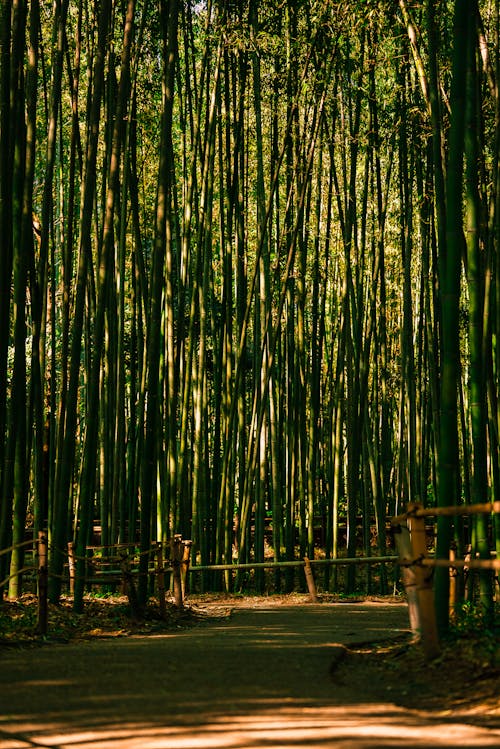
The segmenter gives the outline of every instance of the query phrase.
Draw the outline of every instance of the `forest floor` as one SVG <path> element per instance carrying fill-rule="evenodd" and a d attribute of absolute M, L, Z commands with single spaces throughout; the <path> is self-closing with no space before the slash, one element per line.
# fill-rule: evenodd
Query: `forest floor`
<path fill-rule="evenodd" d="M 81 749 L 184 749 L 268 747 L 409 747 L 500 746 L 500 633 L 477 633 L 471 620 L 446 643 L 439 658 L 429 663 L 409 632 L 406 604 L 399 598 L 341 598 L 322 594 L 319 604 L 311 604 L 305 594 L 263 596 L 192 595 L 182 613 L 169 606 L 167 621 L 161 621 L 154 605 L 142 621 L 130 620 L 126 598 L 87 599 L 83 615 L 73 614 L 69 600 L 49 610 L 49 635 L 42 640 L 33 635 L 37 609 L 29 595 L 17 602 L 5 602 L 0 609 L 0 749 L 47 747 Z"/>

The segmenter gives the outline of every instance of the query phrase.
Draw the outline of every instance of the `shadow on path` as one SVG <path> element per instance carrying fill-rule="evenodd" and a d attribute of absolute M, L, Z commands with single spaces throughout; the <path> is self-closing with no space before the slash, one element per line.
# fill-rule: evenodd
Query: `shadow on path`
<path fill-rule="evenodd" d="M 329 667 L 340 644 L 385 640 L 408 631 L 406 606 L 400 604 L 364 603 L 234 610 L 230 619 L 173 633 L 53 646 L 0 654 L 0 748 L 54 747 L 62 749 L 244 749 L 252 747 L 354 747 L 500 747 L 500 733 L 407 711 L 381 699 L 380 685 L 366 684 L 366 690 L 354 694 L 349 684 L 336 684 Z"/>

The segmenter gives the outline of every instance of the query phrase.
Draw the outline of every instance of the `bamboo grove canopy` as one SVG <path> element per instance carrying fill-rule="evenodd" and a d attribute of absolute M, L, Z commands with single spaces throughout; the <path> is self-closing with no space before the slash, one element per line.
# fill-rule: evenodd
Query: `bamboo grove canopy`
<path fill-rule="evenodd" d="M 498 375 L 500 370 L 499 157 L 499 0 L 311 0 L 151 1 L 147 0 L 1 0 L 0 23 L 0 547 L 24 541 L 27 530 L 49 529 L 52 601 L 60 597 L 63 551 L 70 540 L 83 555 L 96 521 L 105 544 L 137 538 L 142 550 L 177 533 L 193 540 L 193 554 L 200 564 L 289 559 L 298 556 L 387 553 L 387 520 L 412 500 L 430 506 L 489 501 L 500 496 Z M 500 549 L 500 518 L 483 514 L 465 527 L 441 516 L 437 525 L 437 553 L 446 558 L 452 540 L 482 557 Z M 443 628 L 447 618 L 447 570 L 436 570 L 436 593 Z M 21 549 L 1 557 L 1 579 L 23 565 Z M 487 572 L 480 580 L 481 605 L 491 612 L 492 580 Z M 18 594 L 19 579 L 11 578 L 9 595 Z M 263 572 L 256 570 L 255 585 L 264 586 Z M 357 587 L 353 567 L 346 586 Z M 145 577 L 138 593 L 147 597 Z"/>

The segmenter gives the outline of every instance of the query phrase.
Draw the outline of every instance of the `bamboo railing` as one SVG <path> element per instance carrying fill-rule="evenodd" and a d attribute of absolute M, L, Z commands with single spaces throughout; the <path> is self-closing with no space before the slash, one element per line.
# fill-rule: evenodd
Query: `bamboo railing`
<path fill-rule="evenodd" d="M 432 576 L 427 570 L 437 567 L 442 567 L 454 570 L 462 568 L 486 570 L 500 570 L 500 559 L 456 559 L 453 550 L 449 559 L 430 557 L 427 550 L 425 523 L 425 518 L 443 516 L 469 516 L 475 514 L 483 514 L 500 513 L 500 502 L 431 508 L 425 508 L 419 503 L 409 503 L 406 512 L 393 518 L 391 522 L 399 558 L 409 609 L 410 626 L 416 635 L 420 637 L 427 659 L 435 658 L 441 650 L 437 631 Z"/>
<path fill-rule="evenodd" d="M 165 574 L 172 574 L 172 590 L 175 606 L 180 608 L 184 605 L 188 573 L 195 574 L 206 571 L 229 571 L 282 568 L 303 568 L 310 598 L 314 603 L 318 600 L 312 567 L 323 565 L 340 566 L 396 563 L 400 565 L 409 607 L 410 627 L 421 639 L 427 657 L 434 658 L 440 650 L 435 617 L 432 577 L 427 570 L 437 567 L 500 570 L 500 559 L 435 559 L 427 553 L 425 521 L 426 517 L 468 515 L 479 513 L 500 513 L 500 502 L 425 509 L 419 502 L 408 505 L 406 512 L 395 517 L 391 521 L 398 554 L 372 557 L 347 557 L 293 560 L 201 565 L 191 565 L 190 555 L 192 542 L 184 539 L 177 533 L 167 546 L 158 542 L 148 550 L 140 553 L 149 555 L 155 565 L 147 573 L 155 575 L 161 616 L 166 616 L 166 595 Z M 94 571 L 86 580 L 103 584 L 121 581 L 133 609 L 137 607 L 134 581 L 138 573 L 131 567 L 132 555 L 128 551 L 136 545 L 118 544 L 105 547 L 88 547 L 116 553 L 103 556 L 103 567 L 96 572 L 94 556 Z M 14 576 L 36 570 L 39 601 L 37 627 L 39 634 L 47 634 L 48 541 L 46 532 L 40 532 L 37 538 L 0 551 L 0 556 L 11 552 L 15 548 L 32 546 L 35 552 L 35 563 L 13 573 L 0 583 L 0 589 Z M 74 590 L 76 556 L 70 543 L 67 553 L 70 593 Z M 166 548 L 169 556 L 165 561 Z"/>
<path fill-rule="evenodd" d="M 302 568 L 311 602 L 318 602 L 318 595 L 312 567 L 328 565 L 334 566 L 367 565 L 394 563 L 399 559 L 394 555 L 367 557 L 312 559 L 273 561 L 200 565 L 191 565 L 191 541 L 182 539 L 181 534 L 177 534 L 166 544 L 156 543 L 147 551 L 137 552 L 136 544 L 116 544 L 104 546 L 89 546 L 86 551 L 91 552 L 91 556 L 85 556 L 86 568 L 84 578 L 86 586 L 97 585 L 121 584 L 122 591 L 127 595 L 133 615 L 140 615 L 135 586 L 138 572 L 134 567 L 140 554 L 147 554 L 153 562 L 148 571 L 148 575 L 154 575 L 161 616 L 166 618 L 166 575 L 171 574 L 171 588 L 174 605 L 182 609 L 186 597 L 188 572 L 194 575 L 206 571 L 229 571 L 282 568 Z M 37 538 L 0 550 L 1 556 L 21 547 L 32 547 L 34 552 L 33 563 L 9 575 L 0 585 L 4 586 L 12 577 L 31 572 L 36 574 L 38 602 L 37 631 L 42 636 L 48 632 L 48 560 L 49 546 L 47 532 L 40 532 Z M 83 560 L 75 554 L 74 545 L 69 541 L 67 551 L 61 551 L 67 558 L 67 579 L 70 595 L 74 593 L 77 562 Z"/>
<path fill-rule="evenodd" d="M 156 575 L 159 606 L 162 617 L 166 617 L 166 603 L 165 574 L 171 572 L 174 603 L 175 607 L 182 608 L 185 600 L 187 574 L 189 569 L 191 542 L 182 539 L 181 535 L 175 535 L 169 544 L 168 565 L 164 565 L 164 544 L 158 543 L 140 554 L 148 554 L 155 564 L 147 573 Z M 119 581 L 128 598 L 133 615 L 139 614 L 135 585 L 136 572 L 132 569 L 130 547 L 135 549 L 135 545 L 125 544 L 117 544 L 104 547 L 87 547 L 93 551 L 98 549 L 116 552 L 111 557 L 108 553 L 102 558 L 104 562 L 100 570 L 95 570 L 99 563 L 93 558 L 93 570 L 84 576 L 85 583 L 93 582 L 104 585 Z M 47 533 L 41 530 L 36 538 L 0 550 L 0 556 L 10 553 L 16 549 L 32 547 L 34 554 L 33 563 L 13 572 L 0 582 L 0 590 L 12 579 L 33 571 L 36 575 L 38 608 L 37 615 L 37 632 L 43 636 L 47 634 L 48 620 L 48 557 L 49 547 Z M 75 555 L 73 545 L 69 543 L 67 552 L 61 552 L 67 555 L 70 593 L 74 592 L 76 562 L 79 558 Z M 85 561 L 89 563 L 89 558 L 85 556 Z"/>

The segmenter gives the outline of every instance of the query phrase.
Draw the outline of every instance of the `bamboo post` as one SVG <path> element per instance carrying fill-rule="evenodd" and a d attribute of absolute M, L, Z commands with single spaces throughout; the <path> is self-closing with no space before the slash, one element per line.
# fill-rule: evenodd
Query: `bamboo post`
<path fill-rule="evenodd" d="M 458 570 L 453 564 L 456 560 L 456 545 L 452 545 L 450 549 L 450 578 L 449 601 L 449 612 L 450 620 L 453 621 L 456 615 L 457 598 L 458 576 Z"/>
<path fill-rule="evenodd" d="M 184 603 L 186 596 L 186 591 L 188 574 L 190 563 L 190 557 L 192 544 L 192 540 L 184 540 L 183 543 L 183 551 L 181 565 L 181 586 L 182 600 Z"/>
<path fill-rule="evenodd" d="M 318 603 L 317 591 L 313 573 L 311 563 L 308 557 L 306 555 L 304 558 L 304 569 L 306 581 L 310 598 L 312 603 Z"/>
<path fill-rule="evenodd" d="M 401 568 L 401 575 L 407 598 L 410 628 L 415 635 L 419 635 L 421 629 L 418 604 L 417 589 L 417 582 L 414 568 L 412 565 L 414 560 L 412 547 L 409 530 L 407 526 L 398 523 L 393 525 L 393 530 L 396 547 L 399 557 L 399 564 Z"/>
<path fill-rule="evenodd" d="M 38 535 L 38 542 L 37 546 L 38 554 L 38 613 L 37 632 L 43 636 L 47 634 L 48 612 L 48 604 L 47 600 L 48 586 L 48 540 L 45 532 L 40 531 Z"/>
<path fill-rule="evenodd" d="M 156 566 L 159 605 L 161 617 L 165 619 L 166 617 L 165 582 L 165 577 L 162 546 L 161 542 L 158 541 L 156 551 Z"/>
<path fill-rule="evenodd" d="M 435 612 L 434 593 L 432 586 L 432 570 L 418 563 L 427 557 L 427 549 L 425 529 L 425 517 L 418 517 L 415 513 L 422 506 L 417 503 L 413 503 L 408 506 L 408 523 L 414 562 L 413 568 L 415 576 L 417 601 L 421 641 L 426 657 L 430 660 L 438 656 L 440 651 Z"/>
<path fill-rule="evenodd" d="M 173 572 L 173 593 L 175 606 L 180 609 L 183 608 L 183 600 L 182 591 L 181 572 L 182 550 L 182 536 L 176 533 L 171 541 L 171 556 Z"/>
<path fill-rule="evenodd" d="M 85 567 L 86 586 L 89 593 L 92 593 L 92 578 L 94 577 L 95 573 L 93 558 L 94 556 L 94 548 L 88 548 L 85 555 L 85 559 L 84 563 Z"/>
<path fill-rule="evenodd" d="M 75 562 L 74 547 L 74 543 L 70 541 L 68 544 L 68 558 L 69 580 L 69 587 L 70 595 L 74 596 L 75 576 Z"/>
<path fill-rule="evenodd" d="M 140 619 L 141 615 L 141 612 L 130 567 L 130 563 L 128 555 L 126 551 L 122 551 L 120 554 L 120 565 L 122 573 L 123 585 L 124 591 L 128 598 L 132 615 L 136 619 Z"/>

